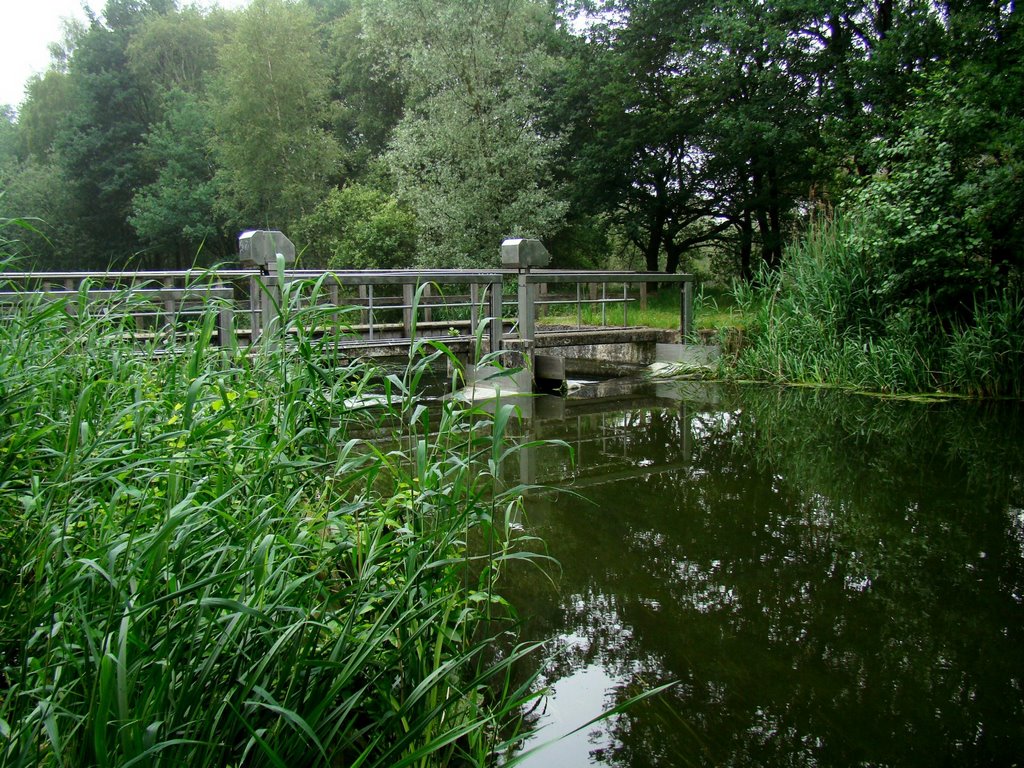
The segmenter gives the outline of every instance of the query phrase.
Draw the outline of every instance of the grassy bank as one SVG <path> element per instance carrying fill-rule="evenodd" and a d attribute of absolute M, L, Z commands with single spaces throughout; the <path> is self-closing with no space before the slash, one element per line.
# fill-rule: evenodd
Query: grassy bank
<path fill-rule="evenodd" d="M 292 345 L 228 352 L 211 345 L 216 315 L 201 318 L 188 338 L 162 354 L 140 354 L 96 305 L 27 304 L 0 325 L 0 764 L 7 766 L 451 765 L 487 763 L 513 739 L 526 686 L 511 687 L 508 669 L 527 647 L 497 661 L 484 661 L 488 640 L 507 626 L 490 618 L 501 561 L 510 553 L 510 531 L 491 526 L 518 497 L 499 483 L 507 409 L 491 417 L 450 400 L 439 412 L 423 408 L 415 395 L 428 358 L 446 355 L 443 346 L 420 346 L 404 375 L 386 376 L 364 363 L 339 367 L 319 341 L 302 334 L 316 319 L 291 311 L 285 295 L 280 333 L 292 332 Z M 359 411 L 349 407 L 374 386 L 392 404 Z M 471 556 L 464 545 L 470 535 L 489 542 L 486 555 Z M 390 434 L 393 449 L 358 438 L 368 430 Z"/>
<path fill-rule="evenodd" d="M 751 320 L 747 343 L 730 375 L 772 381 L 808 383 L 894 393 L 942 391 L 977 396 L 1024 397 L 1024 292 L 1012 283 L 998 292 L 978 290 L 970 302 L 962 302 L 939 313 L 928 300 L 929 290 L 941 290 L 941 281 L 900 302 L 892 301 L 883 288 L 891 276 L 874 269 L 870 254 L 864 254 L 862 225 L 851 219 L 839 217 L 819 222 L 788 249 L 779 272 L 762 274 L 759 288 L 742 288 L 738 293 L 738 306 Z"/>
<path fill-rule="evenodd" d="M 575 325 L 580 318 L 585 326 L 622 325 L 628 320 L 629 325 L 679 330 L 680 324 L 680 290 L 673 286 L 649 293 L 645 307 L 641 307 L 635 291 L 625 317 L 621 303 L 607 305 L 603 317 L 600 304 L 584 303 L 578 316 L 575 306 L 558 306 L 545 309 L 545 314 L 537 321 L 542 325 Z M 732 292 L 723 288 L 697 285 L 694 297 L 694 324 L 697 329 L 718 329 L 724 327 L 741 327 L 747 322 Z M 621 290 L 616 297 L 621 299 Z"/>

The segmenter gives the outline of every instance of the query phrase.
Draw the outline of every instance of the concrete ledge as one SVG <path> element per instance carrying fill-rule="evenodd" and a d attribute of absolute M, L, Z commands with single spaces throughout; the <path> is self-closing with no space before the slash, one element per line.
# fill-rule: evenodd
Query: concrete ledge
<path fill-rule="evenodd" d="M 641 343 L 673 343 L 678 341 L 679 336 L 678 331 L 645 327 L 631 327 L 627 328 L 590 328 L 547 331 L 537 330 L 535 344 L 538 349 L 608 344 Z"/>
<path fill-rule="evenodd" d="M 689 344 L 656 344 L 656 362 L 663 363 L 677 363 L 697 367 L 713 366 L 722 355 L 721 347 L 717 345 Z"/>

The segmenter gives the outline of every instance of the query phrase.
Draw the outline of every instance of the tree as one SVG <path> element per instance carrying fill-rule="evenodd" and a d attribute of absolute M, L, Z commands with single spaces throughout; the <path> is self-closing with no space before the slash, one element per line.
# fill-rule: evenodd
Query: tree
<path fill-rule="evenodd" d="M 226 17 L 222 14 L 205 14 L 195 7 L 187 7 L 179 13 L 150 15 L 140 24 L 129 42 L 127 51 L 129 64 L 133 73 L 157 93 L 161 93 L 176 89 L 187 93 L 200 94 L 204 92 L 208 80 L 217 66 L 217 48 L 226 29 Z"/>
<path fill-rule="evenodd" d="M 297 243 L 303 251 L 303 260 L 306 265 L 326 266 L 335 269 L 395 269 L 409 267 L 414 263 L 417 245 L 415 216 L 390 195 L 362 184 L 353 184 L 341 189 L 333 189 L 309 216 L 304 217 L 297 229 Z"/>
<path fill-rule="evenodd" d="M 849 203 L 866 221 L 863 244 L 864 256 L 876 279 L 875 292 L 888 310 L 912 309 L 945 326 L 971 321 L 977 306 L 1008 288 L 1021 289 L 1024 278 L 1024 161 L 1024 101 L 1021 97 L 1024 69 L 1018 61 L 993 80 L 986 71 L 970 64 L 937 73 L 904 115 L 905 131 L 881 143 L 877 149 L 883 169 L 854 192 Z"/>
<path fill-rule="evenodd" d="M 18 129 L 23 155 L 40 160 L 45 159 L 53 148 L 58 135 L 65 125 L 68 117 L 76 108 L 70 75 L 50 68 L 42 75 L 33 75 L 26 85 L 26 97 L 18 115 Z"/>
<path fill-rule="evenodd" d="M 169 260 L 179 269 L 192 264 L 201 251 L 215 258 L 225 256 L 230 248 L 224 224 L 216 209 L 215 167 L 209 145 L 212 133 L 212 119 L 204 104 L 194 95 L 175 89 L 165 95 L 165 118 L 152 127 L 143 140 L 142 159 L 154 169 L 155 180 L 137 191 L 132 200 L 132 209 L 129 220 L 142 241 L 154 249 L 157 255 L 167 254 L 171 259 L 159 259 L 165 265 Z"/>
<path fill-rule="evenodd" d="M 127 220 L 134 190 L 150 181 L 140 157 L 140 146 L 156 107 L 151 90 L 132 73 L 128 64 L 127 49 L 132 34 L 148 15 L 166 12 L 170 0 L 110 0 L 104 10 L 106 24 L 93 17 L 87 32 L 79 40 L 68 65 L 73 107 L 54 143 L 64 174 L 72 185 L 77 205 L 77 221 L 80 239 L 76 246 L 82 267 L 103 268 L 126 265 L 134 260 L 139 244 Z"/>
<path fill-rule="evenodd" d="M 328 64 L 318 46 L 313 16 L 307 8 L 277 0 L 255 0 L 240 16 L 227 44 L 220 50 L 219 71 L 212 89 L 209 107 L 214 116 L 215 137 L 213 147 L 218 166 L 217 179 L 222 191 L 218 208 L 232 225 L 240 227 L 263 226 L 286 229 L 315 208 L 336 180 L 340 155 L 336 140 L 328 133 Z"/>
<path fill-rule="evenodd" d="M 328 21 L 324 31 L 332 67 L 331 108 L 332 131 L 343 150 L 343 173 L 346 181 L 365 178 L 371 171 L 371 166 L 383 154 L 404 111 L 406 87 L 394 68 L 383 64 L 380 51 L 364 33 L 362 9 L 357 5 L 350 8 L 346 6 Z"/>
<path fill-rule="evenodd" d="M 590 25 L 567 93 L 573 155 L 571 165 L 580 197 L 606 212 L 643 255 L 648 269 L 674 272 L 694 248 L 722 240 L 728 230 L 737 232 L 741 272 L 750 275 L 755 231 L 761 243 L 761 259 L 773 265 L 779 260 L 788 215 L 809 187 L 808 150 L 816 144 L 816 125 L 810 107 L 810 80 L 805 72 L 803 48 L 794 30 L 801 18 L 797 4 L 774 6 L 743 0 L 712 4 L 701 0 L 622 0 Z"/>
<path fill-rule="evenodd" d="M 500 240 L 508 236 L 544 236 L 557 230 L 567 207 L 555 191 L 552 165 L 559 138 L 541 132 L 540 74 L 555 63 L 545 47 L 555 25 L 547 4 L 533 0 L 484 0 L 474 3 L 450 3 L 439 0 L 367 0 L 364 20 L 367 38 L 381 49 L 408 92 L 405 112 L 383 161 L 395 180 L 398 197 L 415 211 L 420 227 L 420 263 L 427 266 L 477 266 L 495 261 Z"/>
<path fill-rule="evenodd" d="M 671 61 L 671 36 L 661 34 L 659 21 L 653 34 L 633 16 L 629 29 L 613 25 L 592 27 L 587 41 L 576 39 L 567 77 L 561 82 L 554 118 L 565 122 L 568 132 L 566 164 L 576 211 L 606 216 L 614 228 L 642 255 L 646 270 L 675 272 L 689 249 L 717 238 L 726 225 L 716 220 L 706 156 L 699 144 L 702 116 L 678 90 L 679 75 Z"/>

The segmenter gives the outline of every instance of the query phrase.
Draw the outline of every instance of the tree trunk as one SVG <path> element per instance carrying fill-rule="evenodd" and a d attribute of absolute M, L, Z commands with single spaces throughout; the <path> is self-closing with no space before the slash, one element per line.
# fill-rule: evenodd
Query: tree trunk
<path fill-rule="evenodd" d="M 751 262 L 752 258 L 753 230 L 750 209 L 744 211 L 737 224 L 740 234 L 740 276 L 746 282 L 750 282 L 753 276 Z"/>

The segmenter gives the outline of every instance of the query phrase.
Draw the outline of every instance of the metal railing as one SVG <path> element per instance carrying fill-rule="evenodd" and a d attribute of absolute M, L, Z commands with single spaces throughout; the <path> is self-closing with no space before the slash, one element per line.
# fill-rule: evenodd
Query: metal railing
<path fill-rule="evenodd" d="M 210 301 L 218 302 L 218 343 L 257 342 L 277 323 L 283 306 L 292 309 L 319 307 L 318 318 L 332 318 L 330 331 L 341 343 L 407 341 L 416 336 L 474 335 L 482 320 L 487 320 L 486 340 L 489 350 L 500 350 L 505 331 L 514 329 L 519 339 L 534 339 L 539 312 L 562 305 L 574 308 L 577 328 L 583 329 L 584 306 L 600 306 L 602 327 L 609 327 L 607 308 L 622 305 L 622 327 L 628 327 L 630 306 L 644 301 L 647 284 L 678 284 L 680 291 L 680 335 L 685 342 L 693 330 L 692 275 L 616 271 L 516 270 L 400 270 L 330 271 L 290 270 L 266 276 L 253 269 L 205 270 L 117 272 L 0 273 L 0 309 L 30 295 L 66 301 L 69 313 L 82 301 L 130 316 L 140 335 L 155 331 L 172 332 L 190 317 L 198 316 Z M 505 297 L 502 286 L 515 279 L 518 293 Z M 550 294 L 545 288 L 554 285 L 569 292 Z M 507 307 L 516 307 L 509 317 L 504 316 Z"/>
<path fill-rule="evenodd" d="M 536 331 L 536 323 L 541 311 L 551 307 L 571 307 L 575 310 L 576 328 L 583 328 L 584 306 L 600 306 L 600 327 L 609 327 L 608 307 L 621 306 L 623 322 L 612 327 L 629 327 L 629 306 L 638 303 L 646 309 L 646 289 L 649 284 L 677 284 L 680 291 L 680 338 L 683 342 L 691 337 L 693 330 L 693 275 L 614 271 L 588 271 L 532 270 L 519 275 L 519 321 L 531 338 Z M 546 290 L 549 285 L 572 288 L 569 294 L 550 294 Z M 636 297 L 630 292 L 636 288 Z"/>

